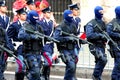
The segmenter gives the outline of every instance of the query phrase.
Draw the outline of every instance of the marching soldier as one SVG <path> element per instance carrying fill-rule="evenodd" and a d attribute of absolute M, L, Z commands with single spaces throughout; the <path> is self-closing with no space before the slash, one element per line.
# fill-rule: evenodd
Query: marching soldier
<path fill-rule="evenodd" d="M 75 50 L 76 41 L 75 39 L 69 36 L 62 34 L 60 33 L 63 31 L 68 33 L 71 34 L 77 35 L 77 30 L 76 26 L 73 22 L 73 14 L 71 10 L 65 10 L 63 15 L 64 19 L 62 23 L 56 27 L 54 34 L 54 38 L 60 41 L 61 42 L 57 44 L 58 51 L 61 53 L 61 57 L 63 61 L 66 65 L 65 73 L 64 78 L 64 80 L 75 80 L 75 76 L 74 78 L 75 72 L 75 67 L 77 56 L 75 53 L 74 48 Z"/>
<path fill-rule="evenodd" d="M 102 78 L 101 78 L 103 70 L 107 62 L 107 57 L 105 53 L 105 45 L 106 39 L 104 35 L 100 30 L 100 29 L 104 31 L 106 31 L 105 24 L 103 20 L 102 21 L 103 13 L 103 8 L 100 6 L 96 6 L 94 10 L 95 18 L 96 19 L 92 19 L 90 22 L 89 21 L 85 27 L 85 33 L 86 31 L 87 40 L 92 43 L 93 43 L 93 45 L 89 45 L 89 49 L 92 54 L 94 55 L 95 59 L 95 66 L 92 78 L 94 79 L 92 80 L 102 80 Z"/>
<path fill-rule="evenodd" d="M 43 47 L 43 55 L 45 62 L 43 66 L 43 76 L 45 79 L 46 80 L 51 80 L 49 79 L 50 73 L 50 68 L 52 65 L 52 57 L 54 45 L 53 42 L 47 41 L 45 45 Z M 42 27 L 45 35 L 52 37 L 53 35 L 54 29 L 54 25 L 52 20 L 50 19 L 51 15 L 51 8 L 49 7 L 46 8 L 42 10 L 44 16 L 42 20 L 41 19 L 40 24 Z"/>
<path fill-rule="evenodd" d="M 29 12 L 28 15 L 28 20 L 19 31 L 18 36 L 19 39 L 23 41 L 23 46 L 24 58 L 26 59 L 28 66 L 28 70 L 27 68 L 28 72 L 27 71 L 28 75 L 28 79 L 31 80 L 41 80 L 40 77 L 41 73 L 40 75 L 41 71 L 40 73 L 41 57 L 41 52 L 43 45 L 43 39 L 41 39 L 41 37 L 35 34 L 31 34 L 33 33 L 29 32 L 29 29 L 31 32 L 31 30 L 36 32 L 43 33 L 41 26 L 37 24 L 38 19 L 39 21 L 39 16 L 37 12 L 33 10 Z"/>
<path fill-rule="evenodd" d="M 119 42 L 120 36 L 120 6 L 117 6 L 115 9 L 116 18 L 114 18 L 109 24 L 108 22 L 107 28 L 107 32 L 109 35 L 117 45 L 117 47 L 113 45 L 115 44 L 110 43 L 112 42 L 109 43 L 111 56 L 114 58 L 114 67 L 112 71 L 111 80 L 120 80 L 120 40 Z"/>
<path fill-rule="evenodd" d="M 13 50 L 17 50 L 15 54 L 17 55 L 18 59 L 16 59 L 17 66 L 15 74 L 15 80 L 24 80 L 25 69 L 25 65 L 23 61 L 24 61 L 23 58 L 23 46 L 22 41 L 18 39 L 18 34 L 20 29 L 23 25 L 25 22 L 27 17 L 27 13 L 25 12 L 25 8 L 22 8 L 16 11 L 18 16 L 18 20 L 17 21 L 12 23 L 8 28 L 7 32 L 9 39 L 9 43 L 11 43 L 11 45 L 10 45 Z M 15 48 L 14 46 L 15 43 Z"/>
<path fill-rule="evenodd" d="M 0 26 L 4 28 L 6 30 L 9 24 L 10 20 L 10 18 L 6 15 L 7 11 L 7 6 L 5 5 L 5 1 L 0 1 Z"/>
<path fill-rule="evenodd" d="M 7 64 L 7 59 L 9 55 L 9 54 L 8 54 L 3 50 L 0 48 L 0 80 L 6 80 L 4 76 L 4 72 L 6 68 Z M 0 44 L 1 46 L 6 48 L 11 49 L 10 46 L 9 42 L 8 41 L 8 37 L 6 33 L 5 29 L 2 29 L 4 28 L 0 26 Z M 10 56 L 11 56 L 12 55 L 10 55 Z"/>
<path fill-rule="evenodd" d="M 78 4 L 70 4 L 72 5 L 68 5 L 69 9 L 73 12 L 73 22 L 76 26 L 77 30 L 77 37 L 80 33 L 80 24 L 81 20 L 78 16 L 79 12 L 79 8 Z M 77 45 L 76 44 L 75 52 L 77 56 L 76 58 L 78 58 L 79 54 L 80 47 Z M 77 80 L 76 75 L 75 76 L 76 80 Z M 77 66 L 77 61 L 76 64 Z M 76 71 L 75 72 L 76 74 Z"/>

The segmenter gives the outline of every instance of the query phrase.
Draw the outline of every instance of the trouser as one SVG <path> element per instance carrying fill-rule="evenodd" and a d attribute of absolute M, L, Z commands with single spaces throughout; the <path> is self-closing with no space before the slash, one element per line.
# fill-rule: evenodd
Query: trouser
<path fill-rule="evenodd" d="M 45 79 L 46 80 L 51 80 L 49 78 L 50 72 L 50 68 L 52 65 L 52 54 L 48 52 L 44 52 L 43 55 L 44 60 L 43 69 L 43 76 Z"/>
<path fill-rule="evenodd" d="M 16 59 L 16 63 L 17 65 L 15 75 L 15 80 L 24 80 L 25 70 L 25 66 L 24 59 L 22 55 L 18 55 L 18 57 L 17 55 L 18 59 Z"/>
<path fill-rule="evenodd" d="M 75 55 L 77 56 L 75 62 L 76 62 L 75 66 L 75 70 L 74 74 L 76 74 L 74 76 L 76 80 L 77 80 L 76 73 L 77 65 L 79 57 L 78 58 L 80 49 L 81 48 L 77 47 L 74 49 L 76 54 Z"/>
<path fill-rule="evenodd" d="M 40 69 L 41 63 L 41 54 L 37 53 L 39 54 L 33 53 L 26 53 L 25 56 L 25 58 L 29 67 L 30 68 L 26 71 L 28 71 L 27 74 L 28 72 L 27 76 L 28 80 L 41 80 L 41 76 L 40 78 L 41 73 Z"/>
<path fill-rule="evenodd" d="M 16 53 L 15 53 L 18 58 L 17 60 L 16 58 L 16 66 L 17 64 L 16 68 L 15 75 L 15 80 L 24 80 L 25 70 L 25 65 L 23 55 L 23 45 L 19 45 L 19 46 L 15 48 L 17 49 Z"/>
<path fill-rule="evenodd" d="M 4 72 L 6 69 L 7 63 L 7 59 L 8 57 L 5 51 L 4 53 L 0 53 L 0 80 L 5 80 L 4 76 Z"/>
<path fill-rule="evenodd" d="M 93 75 L 96 79 L 92 79 L 95 80 L 103 80 L 101 78 L 103 70 L 107 62 L 107 57 L 105 53 L 104 54 L 104 49 L 99 47 L 97 49 L 96 47 L 96 52 L 98 52 L 99 56 L 100 54 L 99 58 L 94 55 L 95 57 L 95 66 L 94 70 Z"/>
<path fill-rule="evenodd" d="M 61 52 L 63 53 L 66 59 L 66 62 L 64 62 L 66 65 L 65 73 L 64 78 L 64 80 L 75 80 L 75 76 L 74 78 L 75 74 L 75 64 L 76 66 L 75 59 L 75 54 L 74 50 L 62 50 Z"/>
<path fill-rule="evenodd" d="M 111 80 L 120 80 L 120 57 L 116 57 L 115 59 L 114 57 L 114 66 L 112 71 Z M 119 53 L 118 52 L 118 54 L 119 54 Z"/>
<path fill-rule="evenodd" d="M 95 59 L 95 67 L 93 73 L 93 78 L 92 76 L 93 80 L 102 80 L 102 78 L 101 78 L 103 70 L 107 62 L 107 57 L 105 53 L 105 45 L 101 43 L 102 44 L 98 43 L 100 44 L 89 45 L 90 52 L 94 55 Z"/>

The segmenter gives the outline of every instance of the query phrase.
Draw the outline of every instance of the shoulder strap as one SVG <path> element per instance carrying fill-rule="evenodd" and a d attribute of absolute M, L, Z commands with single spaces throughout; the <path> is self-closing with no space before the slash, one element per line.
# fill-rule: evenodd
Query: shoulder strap
<path fill-rule="evenodd" d="M 97 21 L 94 19 L 90 20 L 85 26 L 84 24 L 84 32 L 86 32 L 86 26 L 90 23 L 94 24 L 93 25 L 97 24 Z"/>

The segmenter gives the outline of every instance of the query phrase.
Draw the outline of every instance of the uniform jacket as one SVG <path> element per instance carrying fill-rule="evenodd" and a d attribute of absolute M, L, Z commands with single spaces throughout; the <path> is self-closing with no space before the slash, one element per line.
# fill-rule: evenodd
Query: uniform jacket
<path fill-rule="evenodd" d="M 45 35 L 52 37 L 53 36 L 54 28 L 53 21 L 51 19 L 48 23 L 45 19 L 44 17 L 40 22 L 40 26 L 41 25 Z M 43 48 L 43 51 L 51 53 L 53 53 L 53 49 L 54 47 L 53 43 L 49 43 L 49 41 L 47 41 Z"/>

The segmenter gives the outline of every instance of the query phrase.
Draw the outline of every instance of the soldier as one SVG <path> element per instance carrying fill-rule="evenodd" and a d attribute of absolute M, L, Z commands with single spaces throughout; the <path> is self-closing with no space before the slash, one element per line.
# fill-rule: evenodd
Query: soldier
<path fill-rule="evenodd" d="M 15 54 L 17 55 L 18 59 L 16 59 L 17 66 L 15 74 L 15 80 L 24 80 L 25 66 L 24 62 L 22 61 L 24 61 L 23 58 L 23 52 L 22 48 L 23 46 L 22 41 L 18 39 L 18 33 L 20 28 L 22 27 L 26 20 L 27 16 L 26 11 L 25 13 L 25 8 L 22 8 L 16 11 L 18 16 L 18 20 L 17 21 L 12 23 L 8 28 L 7 32 L 9 39 L 9 43 L 11 43 L 11 45 L 10 45 L 13 50 L 17 50 Z M 16 45 L 14 49 L 14 43 Z"/>
<path fill-rule="evenodd" d="M 77 4 L 70 4 L 72 5 L 68 5 L 69 9 L 73 12 L 73 23 L 75 23 L 77 30 L 77 37 L 80 33 L 80 24 L 81 20 L 78 16 L 79 12 L 79 8 Z M 79 53 L 80 48 L 77 44 L 75 50 L 75 51 L 78 59 Z M 76 75 L 75 76 L 76 80 L 77 80 Z M 76 63 L 77 65 L 77 62 Z M 76 74 L 76 71 L 75 72 Z"/>
<path fill-rule="evenodd" d="M 5 29 L 7 29 L 7 27 L 9 24 L 10 18 L 6 15 L 7 11 L 7 8 L 5 4 L 5 1 L 0 1 L 0 26 L 4 28 Z"/>
<path fill-rule="evenodd" d="M 40 52 L 43 46 L 42 41 L 42 39 L 40 38 L 41 37 L 35 34 L 32 34 L 32 33 L 28 31 L 28 30 L 32 31 L 31 30 L 36 32 L 37 34 L 37 32 L 41 33 L 43 32 L 40 25 L 37 24 L 38 19 L 39 21 L 39 16 L 37 12 L 33 10 L 29 12 L 28 15 L 28 19 L 29 21 L 25 23 L 21 29 L 20 30 L 18 34 L 18 38 L 21 40 L 23 40 L 23 46 L 24 56 L 27 62 L 28 66 L 28 73 L 27 71 L 28 75 L 28 79 L 31 80 L 41 80 L 40 77 L 40 72 L 41 52 Z"/>
<path fill-rule="evenodd" d="M 85 27 L 86 37 L 87 35 L 87 40 L 92 43 L 93 43 L 93 45 L 89 45 L 89 49 L 92 54 L 94 55 L 95 59 L 95 66 L 92 78 L 94 79 L 92 80 L 102 80 L 101 76 L 104 68 L 107 62 L 107 57 L 105 53 L 105 45 L 106 39 L 99 29 L 99 28 L 103 30 L 104 31 L 106 30 L 104 21 L 102 20 L 103 14 L 103 8 L 100 6 L 96 6 L 94 10 L 95 18 L 96 19 L 92 19 L 90 22 L 89 21 Z"/>
<path fill-rule="evenodd" d="M 75 75 L 74 71 L 75 73 L 75 67 L 77 56 L 75 53 L 74 49 L 75 49 L 76 42 L 75 39 L 69 36 L 62 34 L 60 33 L 63 31 L 68 33 L 71 34 L 77 35 L 77 30 L 76 26 L 73 22 L 73 14 L 71 10 L 65 10 L 63 15 L 64 17 L 64 19 L 62 23 L 56 27 L 56 29 L 54 33 L 54 38 L 60 41 L 61 42 L 57 44 L 58 51 L 61 53 L 61 57 L 63 61 L 66 65 L 65 73 L 64 78 L 64 80 L 75 80 L 74 75 Z"/>
<path fill-rule="evenodd" d="M 28 14 L 31 10 L 35 10 L 36 9 L 35 4 L 33 0 L 28 0 L 26 4 L 27 4 L 26 9 L 27 7 L 26 11 Z"/>
<path fill-rule="evenodd" d="M 114 59 L 114 69 L 113 67 L 111 78 L 112 76 L 111 80 L 120 80 L 120 40 L 119 42 L 120 36 L 120 6 L 117 6 L 115 9 L 116 18 L 114 18 L 109 24 L 108 22 L 107 28 L 107 32 L 109 35 L 118 46 L 118 48 L 115 46 L 110 42 L 109 46 L 110 44 L 110 49 L 112 55 L 113 53 L 113 56 L 112 56 Z"/>
<path fill-rule="evenodd" d="M 73 12 L 73 22 L 76 24 L 78 36 L 80 33 L 80 25 L 81 19 L 78 17 L 79 13 L 79 9 L 80 9 L 77 3 L 75 4 L 68 5 L 69 9 Z"/>
<path fill-rule="evenodd" d="M 13 2 L 12 9 L 14 15 L 13 18 L 13 22 L 17 21 L 18 20 L 18 16 L 17 15 L 16 10 L 20 9 L 24 7 L 26 7 L 26 2 L 28 1 L 24 0 L 16 0 Z"/>
<path fill-rule="evenodd" d="M 44 80 L 49 80 L 50 70 L 51 65 L 52 67 L 52 57 L 54 45 L 53 42 L 47 41 L 45 45 L 43 47 L 43 55 L 45 62 L 43 66 L 44 66 L 43 69 L 43 77 L 46 79 Z M 51 37 L 52 36 L 53 36 L 54 29 L 54 25 L 52 20 L 50 19 L 51 15 L 51 9 L 52 8 L 48 7 L 42 10 L 44 17 L 40 22 L 40 24 L 42 27 L 45 34 L 46 35 Z"/>
<path fill-rule="evenodd" d="M 6 80 L 4 77 L 4 72 L 6 68 L 7 65 L 7 61 L 6 63 L 7 59 L 7 55 L 9 54 L 5 54 L 7 53 L 0 48 L 0 80 Z M 8 41 L 8 37 L 4 28 L 3 30 L 3 27 L 0 27 L 0 45 L 9 49 L 11 49 Z"/>

